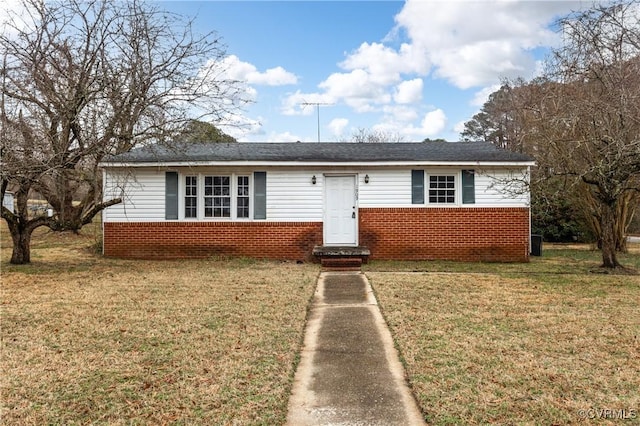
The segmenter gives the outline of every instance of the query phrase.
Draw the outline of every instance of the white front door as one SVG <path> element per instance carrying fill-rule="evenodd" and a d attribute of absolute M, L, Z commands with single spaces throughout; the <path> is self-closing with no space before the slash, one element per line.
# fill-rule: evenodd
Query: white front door
<path fill-rule="evenodd" d="M 325 176 L 325 207 L 324 230 L 324 245 L 334 245 L 357 246 L 357 230 L 356 177 L 354 174 L 349 176 Z"/>

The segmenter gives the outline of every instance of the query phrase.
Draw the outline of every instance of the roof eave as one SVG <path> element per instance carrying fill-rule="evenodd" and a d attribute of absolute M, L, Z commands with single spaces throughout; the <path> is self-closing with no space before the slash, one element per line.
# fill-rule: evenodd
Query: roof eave
<path fill-rule="evenodd" d="M 522 167 L 535 166 L 535 161 L 434 161 L 412 160 L 410 161 L 361 161 L 363 162 L 351 161 L 346 162 L 338 161 L 260 161 L 159 161 L 137 162 L 106 162 L 100 163 L 100 167 L 107 168 L 138 168 L 151 167 L 160 168 L 183 167 L 299 167 L 303 166 L 308 167 L 381 167 L 434 166 L 482 166 L 486 167 L 493 166 Z"/>

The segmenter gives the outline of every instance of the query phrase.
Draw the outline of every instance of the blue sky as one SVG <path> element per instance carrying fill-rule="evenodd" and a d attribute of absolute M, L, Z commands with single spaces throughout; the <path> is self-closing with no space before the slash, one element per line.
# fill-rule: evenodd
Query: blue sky
<path fill-rule="evenodd" d="M 458 140 L 462 124 L 478 112 L 488 95 L 497 89 L 502 78 L 531 77 L 539 72 L 542 59 L 550 47 L 558 44 L 559 36 L 552 28 L 555 19 L 592 2 L 582 1 L 459 0 L 349 1 L 157 1 L 160 7 L 195 19 L 195 29 L 200 32 L 216 31 L 226 46 L 226 55 L 222 64 L 226 71 L 225 77 L 242 81 L 245 96 L 253 101 L 233 122 L 241 126 L 216 125 L 241 141 L 317 141 L 319 128 L 322 141 L 348 140 L 359 128 L 397 135 L 405 141 L 420 141 L 426 138 L 442 138 L 452 141 Z M 319 126 L 316 107 L 301 104 L 321 102 Z"/>
<path fill-rule="evenodd" d="M 246 94 L 255 101 L 237 119 L 244 127 L 221 127 L 241 141 L 315 141 L 318 137 L 318 109 L 303 103 L 323 103 L 319 111 L 321 141 L 347 140 L 359 129 L 376 130 L 400 136 L 404 141 L 420 141 L 426 138 L 442 138 L 453 141 L 458 140 L 462 124 L 478 111 L 488 94 L 497 89 L 502 78 L 531 77 L 539 72 L 541 60 L 550 47 L 558 44 L 558 34 L 551 29 L 555 19 L 587 3 L 562 1 L 446 1 L 238 1 L 162 2 L 165 8 L 196 18 L 196 28 L 202 31 L 216 30 L 227 46 L 226 64 L 230 77 L 246 82 Z"/>

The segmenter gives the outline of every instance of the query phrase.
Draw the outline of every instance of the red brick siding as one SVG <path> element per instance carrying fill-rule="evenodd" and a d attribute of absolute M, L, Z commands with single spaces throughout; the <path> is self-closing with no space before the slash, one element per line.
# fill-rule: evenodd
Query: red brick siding
<path fill-rule="evenodd" d="M 494 261 L 527 262 L 529 254 L 529 210 L 525 208 L 360 208 L 359 213 L 359 243 L 371 250 L 371 259 L 405 259 L 409 260 L 438 259 L 473 261 Z M 313 247 L 323 243 L 323 230 L 321 222 L 149 222 L 145 223 L 104 223 L 104 254 L 113 257 L 153 259 L 200 258 L 215 255 L 243 256 L 274 259 L 310 260 Z"/>
<path fill-rule="evenodd" d="M 112 257 L 150 259 L 202 258 L 214 255 L 244 256 L 258 258 L 304 260 L 309 260 L 314 245 L 322 245 L 322 222 L 280 222 L 276 223 L 266 222 L 146 222 L 144 223 L 104 223 L 104 255 Z"/>
<path fill-rule="evenodd" d="M 359 213 L 359 221 L 360 245 L 367 246 L 371 252 L 371 259 L 399 259 L 413 260 L 436 259 L 471 261 L 490 261 L 527 262 L 529 258 L 529 210 L 525 208 L 360 208 Z"/>

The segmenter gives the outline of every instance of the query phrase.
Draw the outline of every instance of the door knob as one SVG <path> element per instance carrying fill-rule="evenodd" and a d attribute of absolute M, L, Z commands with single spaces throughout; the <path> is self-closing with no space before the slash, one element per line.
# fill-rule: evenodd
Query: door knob
<path fill-rule="evenodd" d="M 356 219 L 355 218 L 356 216 L 355 212 L 352 212 L 352 218 Z"/>

